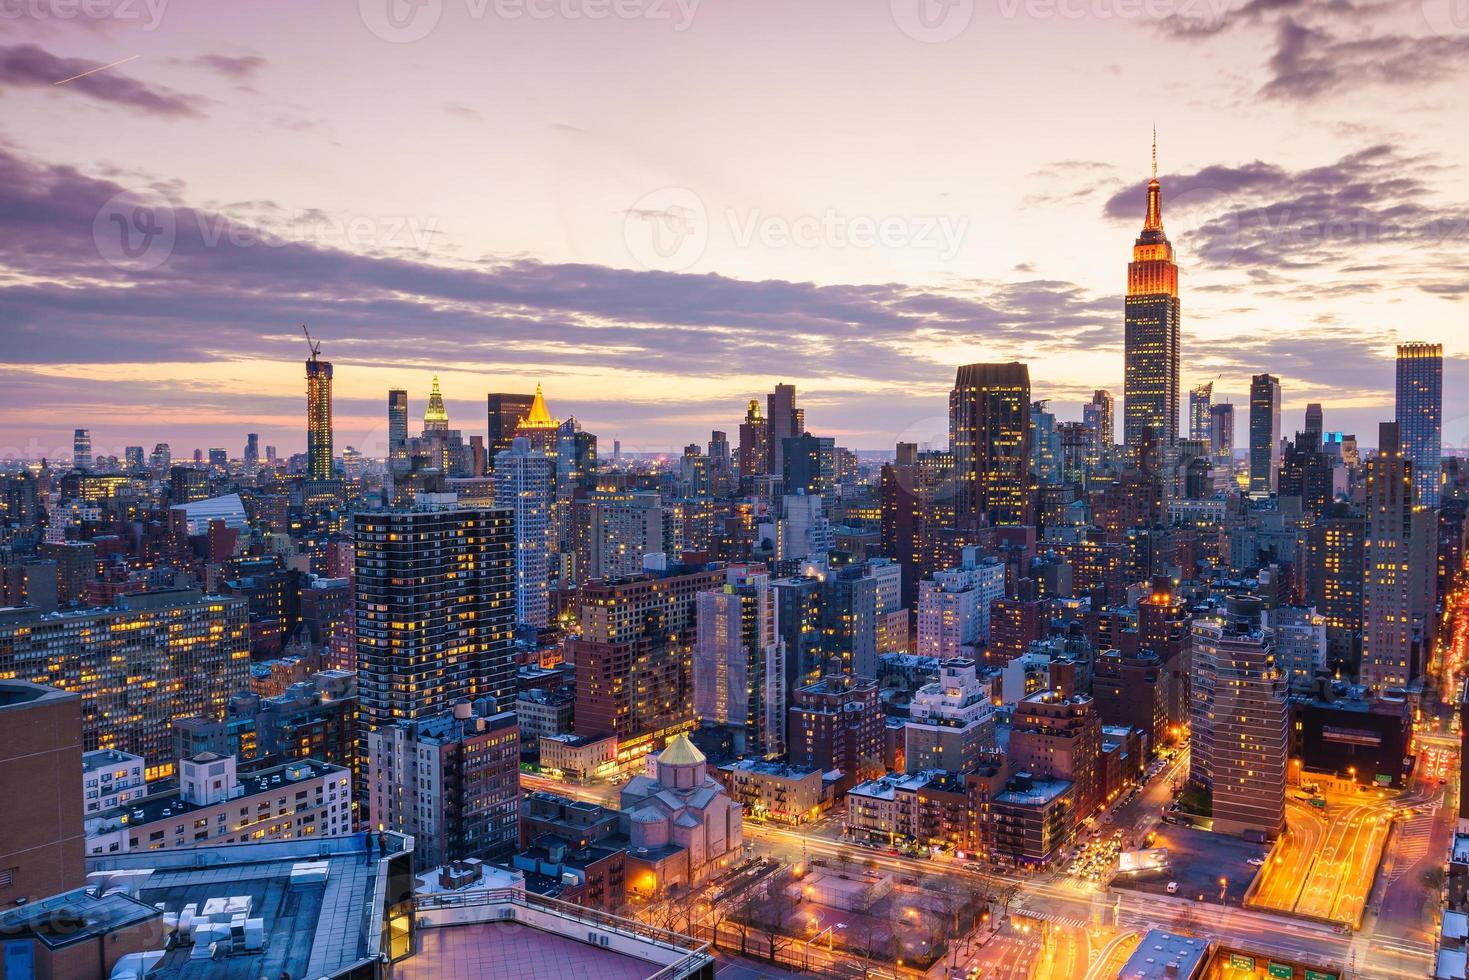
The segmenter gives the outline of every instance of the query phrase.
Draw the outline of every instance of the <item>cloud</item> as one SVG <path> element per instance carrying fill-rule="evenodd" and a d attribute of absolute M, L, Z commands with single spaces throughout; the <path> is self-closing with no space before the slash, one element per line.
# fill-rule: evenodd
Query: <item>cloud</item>
<path fill-rule="evenodd" d="M 251 79 L 267 66 L 268 62 L 266 58 L 256 55 L 233 56 L 217 54 L 204 54 L 190 60 L 190 64 L 213 71 L 223 76 L 242 81 Z"/>
<path fill-rule="evenodd" d="M 444 111 L 448 114 L 472 121 L 477 122 L 483 122 L 483 115 L 477 110 L 469 106 L 451 102 L 444 105 Z"/>
<path fill-rule="evenodd" d="M 1258 93 L 1266 98 L 1293 101 L 1310 101 L 1374 85 L 1399 88 L 1424 86 L 1452 78 L 1469 64 L 1469 36 L 1403 30 L 1421 21 L 1423 4 L 1398 0 L 1370 3 L 1353 3 L 1348 0 L 1252 0 L 1217 17 L 1178 15 L 1155 22 L 1168 37 L 1201 42 L 1233 30 L 1268 34 L 1273 50 L 1265 65 L 1268 74 Z"/>
<path fill-rule="evenodd" d="M 1458 252 L 1469 238 L 1469 206 L 1436 198 L 1428 180 L 1440 169 L 1431 160 L 1406 154 L 1394 146 L 1381 144 L 1354 151 L 1329 164 L 1294 171 L 1261 160 L 1239 165 L 1217 165 L 1163 178 L 1165 225 L 1176 243 L 1187 250 L 1191 260 L 1213 268 L 1257 270 L 1267 283 L 1287 284 L 1292 270 L 1322 269 L 1346 275 L 1363 267 L 1402 272 L 1406 284 L 1439 262 L 1434 251 Z M 1103 206 L 1106 217 L 1136 222 L 1141 218 L 1145 190 L 1137 185 L 1113 194 Z M 1382 276 L 1339 283 L 1340 291 L 1372 289 Z M 1317 280 L 1311 295 L 1322 295 L 1332 284 Z"/>
<path fill-rule="evenodd" d="M 0 88 L 39 88 L 62 92 L 80 93 L 100 101 L 124 106 L 141 112 L 163 116 L 197 116 L 202 102 L 198 97 L 178 93 L 166 88 L 147 85 L 114 68 L 96 71 L 103 63 L 77 58 L 60 58 L 30 43 L 0 48 Z M 74 79 L 61 86 L 55 84 L 66 79 Z"/>

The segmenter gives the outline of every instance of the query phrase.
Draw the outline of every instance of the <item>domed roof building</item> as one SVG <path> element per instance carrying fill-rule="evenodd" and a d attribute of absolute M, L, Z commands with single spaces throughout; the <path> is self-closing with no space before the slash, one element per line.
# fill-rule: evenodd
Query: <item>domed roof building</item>
<path fill-rule="evenodd" d="M 620 791 L 621 829 L 630 840 L 627 858 L 627 886 L 630 891 L 647 895 L 700 882 L 734 858 L 742 847 L 742 807 L 728 796 L 720 782 L 708 772 L 707 759 L 684 733 L 677 736 L 660 752 L 650 767 L 652 774 L 635 777 Z"/>

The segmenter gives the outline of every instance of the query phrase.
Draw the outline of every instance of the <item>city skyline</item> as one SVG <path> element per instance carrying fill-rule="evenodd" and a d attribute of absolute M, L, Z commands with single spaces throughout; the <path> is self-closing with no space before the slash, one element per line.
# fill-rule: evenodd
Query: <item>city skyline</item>
<path fill-rule="evenodd" d="M 1309 2 L 1275 14 L 1250 6 L 1214 20 L 1059 12 L 1025 5 L 975 12 L 945 41 L 914 26 L 903 4 L 835 19 L 849 60 L 878 59 L 896 69 L 870 81 L 815 44 L 834 18 L 756 5 L 737 11 L 660 5 L 666 19 L 495 18 L 456 4 L 425 4 L 438 18 L 417 41 L 384 40 L 370 4 L 309 25 L 286 6 L 208 19 L 171 7 L 98 23 L 18 16 L 0 76 L 15 128 L 2 134 L 7 202 L 17 234 L 2 258 L 12 276 L 3 317 L 11 343 L 0 448 L 48 451 L 83 426 L 100 444 L 232 445 L 248 430 L 287 453 L 300 451 L 297 324 L 307 322 L 336 366 L 337 443 L 362 447 L 380 426 L 382 392 L 397 387 L 419 395 L 439 373 L 451 418 L 477 418 L 483 393 L 546 386 L 564 410 L 631 449 L 669 450 L 716 423 L 733 429 L 739 405 L 783 379 L 803 390 L 815 424 L 847 445 L 871 450 L 935 435 L 954 366 L 1019 359 L 1062 419 L 1073 419 L 1098 384 L 1122 394 L 1122 280 L 1117 263 L 1143 216 L 1150 125 L 1159 124 L 1159 172 L 1183 285 L 1183 388 L 1216 380 L 1215 399 L 1245 403 L 1250 375 L 1268 370 L 1282 378 L 1286 434 L 1309 401 L 1328 404 L 1328 427 L 1369 436 L 1391 407 L 1396 343 L 1443 340 L 1449 374 L 1467 353 L 1454 338 L 1464 291 L 1458 253 L 1465 227 L 1459 137 L 1431 98 L 1403 107 L 1403 94 L 1446 90 L 1468 51 L 1431 1 L 1363 17 Z M 675 101 L 642 82 L 588 100 L 589 79 L 654 50 L 682 84 Z M 163 205 L 171 246 L 130 258 L 115 236 L 138 203 Z M 1055 82 L 1021 98 L 968 104 L 1020 62 L 1041 64 Z M 484 95 L 547 63 L 565 71 L 527 104 Z M 835 135 L 818 144 L 783 89 L 806 90 Z M 1455 447 L 1469 435 L 1469 403 L 1450 385 L 1443 435 Z M 335 87 L 309 75 L 305 41 L 332 40 Z M 737 146 L 691 112 L 716 120 L 737 112 L 746 135 Z M 652 239 L 680 215 L 702 217 L 691 238 Z M 778 83 L 727 91 L 720 67 Z M 447 65 L 457 83 L 421 82 L 424 64 Z M 770 51 L 734 43 L 768 35 L 785 28 Z M 392 93 L 397 79 L 424 86 L 413 100 Z M 1117 54 L 1145 44 L 1147 70 Z M 951 122 L 948 99 L 963 99 L 965 122 Z M 855 241 L 885 225 L 887 246 Z M 61 87 L 50 83 L 137 55 Z M 1382 65 L 1353 71 L 1369 49 Z"/>

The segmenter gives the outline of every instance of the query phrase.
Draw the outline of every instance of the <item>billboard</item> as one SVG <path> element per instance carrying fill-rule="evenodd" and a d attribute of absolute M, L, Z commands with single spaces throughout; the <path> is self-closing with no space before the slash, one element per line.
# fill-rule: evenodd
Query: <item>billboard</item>
<path fill-rule="evenodd" d="M 1119 872 L 1124 873 L 1130 873 L 1163 869 L 1168 865 L 1168 848 L 1148 848 L 1124 851 L 1119 854 Z"/>

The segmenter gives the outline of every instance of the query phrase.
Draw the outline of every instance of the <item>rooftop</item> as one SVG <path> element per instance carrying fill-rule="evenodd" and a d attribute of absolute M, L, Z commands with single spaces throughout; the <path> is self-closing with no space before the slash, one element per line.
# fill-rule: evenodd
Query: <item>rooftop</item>
<path fill-rule="evenodd" d="M 311 759 L 297 760 L 278 766 L 238 776 L 238 786 L 242 792 L 229 798 L 228 802 L 250 798 L 257 795 L 275 792 L 281 788 L 336 772 L 347 774 L 348 770 L 342 767 Z M 115 821 L 120 824 L 137 826 L 219 805 L 215 803 L 202 805 L 187 801 L 181 795 L 180 789 L 174 788 L 137 799 L 117 808 L 98 814 L 93 819 L 101 821 Z M 202 761 L 213 753 L 205 753 L 194 758 Z"/>
<path fill-rule="evenodd" d="M 14 707 L 32 705 L 43 702 L 51 702 L 80 697 L 80 695 L 55 688 L 20 680 L 0 680 L 0 711 Z"/>
<path fill-rule="evenodd" d="M 1208 947 L 1206 940 L 1171 933 L 1153 928 L 1147 932 L 1139 946 L 1118 974 L 1118 980 L 1188 980 L 1200 972 Z"/>

